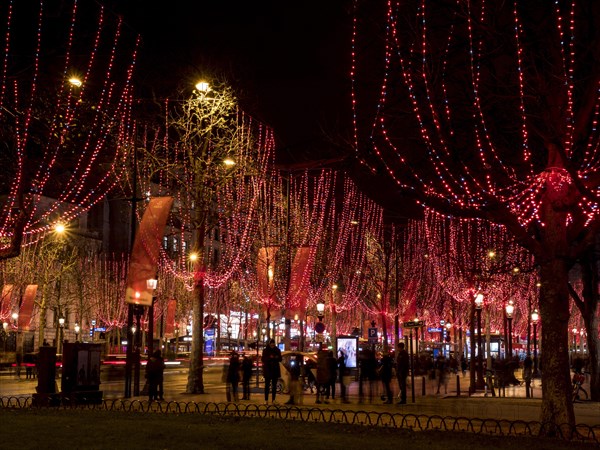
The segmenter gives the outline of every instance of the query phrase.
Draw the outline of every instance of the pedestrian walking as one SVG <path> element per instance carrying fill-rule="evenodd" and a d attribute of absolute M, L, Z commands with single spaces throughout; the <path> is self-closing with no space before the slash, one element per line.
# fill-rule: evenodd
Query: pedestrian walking
<path fill-rule="evenodd" d="M 233 401 L 235 402 L 239 401 L 238 392 L 238 388 L 240 376 L 240 361 L 238 352 L 233 351 L 229 359 L 229 364 L 226 379 L 227 384 L 226 389 L 227 401 L 229 402 Z"/>
<path fill-rule="evenodd" d="M 267 346 L 263 351 L 261 360 L 263 365 L 263 375 L 265 379 L 265 389 L 264 393 L 265 397 L 265 402 L 268 403 L 269 391 L 271 391 L 271 398 L 273 403 L 275 403 L 277 382 L 281 375 L 280 366 L 279 364 L 282 360 L 281 352 L 278 347 L 275 346 L 275 342 L 272 338 Z"/>
<path fill-rule="evenodd" d="M 437 384 L 437 394 L 440 394 L 440 390 L 443 385 L 445 395 L 447 392 L 447 368 L 446 361 L 444 356 L 440 354 L 436 360 L 435 365 L 435 370 L 437 378 L 438 383 Z"/>
<path fill-rule="evenodd" d="M 347 387 L 345 383 L 345 378 L 347 374 L 346 359 L 346 355 L 343 349 L 340 348 L 338 352 L 337 365 L 340 387 L 341 403 L 349 403 L 347 396 Z"/>
<path fill-rule="evenodd" d="M 532 357 L 528 356 L 524 359 L 522 377 L 525 382 L 526 394 L 526 398 L 530 398 L 533 397 L 532 392 L 531 383 L 533 376 L 533 362 Z"/>
<path fill-rule="evenodd" d="M 400 400 L 397 404 L 406 404 L 407 392 L 407 378 L 410 364 L 408 351 L 406 351 L 404 342 L 400 342 L 398 346 L 398 353 L 396 359 L 396 373 L 398 381 L 400 392 Z"/>
<path fill-rule="evenodd" d="M 242 370 L 242 381 L 243 395 L 242 400 L 250 400 L 250 382 L 254 365 L 251 358 L 249 356 L 243 355 L 242 364 L 241 362 Z"/>
<path fill-rule="evenodd" d="M 300 380 L 302 365 L 303 355 L 297 355 L 290 359 L 290 366 L 289 370 L 290 374 L 290 384 L 289 389 L 290 397 L 286 404 L 293 405 L 297 405 L 302 404 L 302 388 L 300 384 Z"/>
<path fill-rule="evenodd" d="M 337 360 L 334 355 L 333 351 L 329 351 L 327 356 L 326 361 L 328 376 L 328 380 L 326 386 L 326 391 L 325 395 L 327 400 L 331 397 L 331 401 L 335 400 L 335 396 L 337 376 Z"/>
<path fill-rule="evenodd" d="M 379 373 L 381 381 L 383 385 L 385 396 L 384 404 L 391 404 L 393 401 L 393 396 L 391 388 L 391 382 L 393 374 L 393 370 L 394 362 L 392 357 L 390 353 L 386 352 L 381 359 L 381 364 L 379 369 Z"/>
<path fill-rule="evenodd" d="M 320 350 L 317 355 L 316 394 L 316 404 L 325 403 L 329 403 L 326 395 L 328 386 L 330 382 L 329 367 L 328 356 L 329 358 L 329 352 L 324 350 Z"/>

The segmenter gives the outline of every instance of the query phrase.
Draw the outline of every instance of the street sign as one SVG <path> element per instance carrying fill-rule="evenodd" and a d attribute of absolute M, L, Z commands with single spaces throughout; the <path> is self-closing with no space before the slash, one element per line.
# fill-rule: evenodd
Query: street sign
<path fill-rule="evenodd" d="M 416 320 L 417 321 L 412 321 L 404 322 L 403 325 L 404 328 L 418 328 L 424 326 L 424 321 Z"/>
<path fill-rule="evenodd" d="M 430 333 L 438 333 L 442 332 L 443 329 L 439 327 L 428 327 L 427 331 Z"/>
<path fill-rule="evenodd" d="M 371 343 L 377 343 L 378 337 L 377 332 L 377 328 L 369 327 L 368 330 L 368 342 Z"/>

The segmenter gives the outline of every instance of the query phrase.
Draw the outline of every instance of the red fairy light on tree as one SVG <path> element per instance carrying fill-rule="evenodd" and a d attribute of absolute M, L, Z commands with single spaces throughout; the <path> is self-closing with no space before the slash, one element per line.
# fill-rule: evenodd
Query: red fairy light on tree
<path fill-rule="evenodd" d="M 125 30 L 120 20 L 95 3 L 83 5 L 73 2 L 71 10 L 61 6 L 49 6 L 41 1 L 36 9 L 32 2 L 18 2 L 11 0 L 4 5 L 0 11 L 5 22 L 4 51 L 0 72 L 0 126 L 6 147 L 2 153 L 5 176 L 0 186 L 3 197 L 0 216 L 0 252 L 4 257 L 17 254 L 23 234 L 30 240 L 49 230 L 59 218 L 66 223 L 82 214 L 102 199 L 113 187 L 121 171 L 123 154 L 130 141 L 129 131 L 132 97 L 131 81 L 139 39 Z M 32 36 L 29 30 L 31 22 L 37 24 Z M 97 22 L 91 24 L 88 19 L 94 16 Z"/>

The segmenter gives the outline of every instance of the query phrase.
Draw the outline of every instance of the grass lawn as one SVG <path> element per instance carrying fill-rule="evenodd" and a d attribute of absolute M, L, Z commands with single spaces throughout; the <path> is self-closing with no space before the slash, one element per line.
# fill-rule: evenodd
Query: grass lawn
<path fill-rule="evenodd" d="M 226 417 L 195 414 L 167 414 L 84 410 L 42 409 L 2 409 L 0 411 L 1 448 L 34 449 L 180 449 L 291 449 L 314 450 L 352 449 L 377 450 L 385 449 L 434 450 L 473 450 L 480 449 L 533 448 L 537 450 L 590 449 L 599 447 L 550 439 L 480 435 L 468 433 L 434 432 L 416 432 L 386 428 L 270 419 Z"/>

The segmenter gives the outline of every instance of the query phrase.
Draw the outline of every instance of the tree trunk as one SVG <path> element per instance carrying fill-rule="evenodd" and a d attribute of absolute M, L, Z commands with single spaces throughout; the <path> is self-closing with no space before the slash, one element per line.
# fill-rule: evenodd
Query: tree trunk
<path fill-rule="evenodd" d="M 547 259 L 540 264 L 540 276 L 541 280 L 540 297 L 540 310 L 542 326 L 541 354 L 542 390 L 542 401 L 541 422 L 557 425 L 567 424 L 571 426 L 575 426 L 575 419 L 571 393 L 571 384 L 569 366 L 568 337 L 569 306 L 568 281 L 568 271 L 567 262 L 562 258 L 555 257 Z M 553 430 L 548 430 L 551 435 Z"/>
<path fill-rule="evenodd" d="M 203 353 L 204 341 L 203 337 L 204 323 L 204 284 L 206 267 L 204 263 L 204 250 L 205 226 L 201 225 L 198 231 L 197 240 L 198 257 L 194 269 L 194 286 L 192 306 L 193 312 L 193 319 L 192 344 L 190 358 L 190 364 L 186 389 L 186 393 L 191 394 L 204 394 L 203 371 Z"/>
<path fill-rule="evenodd" d="M 600 319 L 597 313 L 595 314 L 584 318 L 584 320 L 587 332 L 587 342 L 590 361 L 589 365 L 591 374 L 590 385 L 590 399 L 597 402 L 600 401 L 600 372 L 599 368 L 600 360 L 600 349 L 598 332 Z"/>

